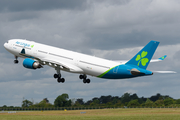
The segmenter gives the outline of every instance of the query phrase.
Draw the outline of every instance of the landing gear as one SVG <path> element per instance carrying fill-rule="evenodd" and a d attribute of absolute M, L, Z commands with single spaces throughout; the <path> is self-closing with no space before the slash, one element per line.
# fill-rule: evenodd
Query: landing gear
<path fill-rule="evenodd" d="M 57 79 L 55 78 L 61 77 L 61 74 L 57 75 L 59 74 L 54 74 L 54 78 Z"/>
<path fill-rule="evenodd" d="M 18 60 L 14 60 L 14 63 L 17 64 L 20 62 Z"/>
<path fill-rule="evenodd" d="M 79 78 L 82 79 L 83 79 L 83 83 L 90 83 L 90 79 L 87 79 L 87 77 L 84 73 L 84 75 L 80 75 Z"/>
<path fill-rule="evenodd" d="M 60 67 L 58 67 L 54 69 L 57 71 L 57 74 L 54 74 L 54 78 L 58 80 L 57 81 L 59 84 L 60 82 L 64 83 L 65 81 L 65 79 L 63 78 L 61 78 Z"/>
<path fill-rule="evenodd" d="M 62 82 L 63 84 L 65 81 L 65 79 L 63 78 L 58 78 L 57 81 L 58 83 Z"/>
<path fill-rule="evenodd" d="M 17 64 L 20 62 L 16 59 L 19 57 L 15 56 L 15 58 L 14 63 Z"/>
<path fill-rule="evenodd" d="M 65 81 L 65 79 L 63 78 L 61 78 L 61 74 L 54 74 L 54 78 L 58 80 L 57 81 L 59 84 L 60 82 L 64 83 Z"/>

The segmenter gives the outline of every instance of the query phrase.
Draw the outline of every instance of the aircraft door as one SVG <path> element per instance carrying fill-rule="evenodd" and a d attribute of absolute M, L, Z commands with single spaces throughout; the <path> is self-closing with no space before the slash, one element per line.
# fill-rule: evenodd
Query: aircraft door
<path fill-rule="evenodd" d="M 117 74 L 119 66 L 117 66 L 113 69 L 113 73 Z"/>

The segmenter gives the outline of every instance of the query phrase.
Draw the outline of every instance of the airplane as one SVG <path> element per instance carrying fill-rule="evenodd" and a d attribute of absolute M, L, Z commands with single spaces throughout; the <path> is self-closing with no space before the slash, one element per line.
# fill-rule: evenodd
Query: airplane
<path fill-rule="evenodd" d="M 138 77 L 143 76 L 153 75 L 153 72 L 146 69 L 150 62 L 156 62 L 164 60 L 166 57 L 166 55 L 158 59 L 150 59 L 152 58 L 155 51 L 159 44 L 159 42 L 157 41 L 151 41 L 135 55 L 132 59 L 123 61 L 117 61 L 109 60 L 76 52 L 63 49 L 46 45 L 32 41 L 30 41 L 22 39 L 10 39 L 12 40 L 8 40 L 8 42 L 4 43 L 4 45 L 5 49 L 14 55 L 15 57 L 14 63 L 16 64 L 20 61 L 18 61 L 18 57 L 25 58 L 23 62 L 23 66 L 26 68 L 31 69 L 36 69 L 43 68 L 44 65 L 48 65 L 56 70 L 56 74 L 55 72 L 54 77 L 60 84 L 60 82 L 64 83 L 65 79 L 61 77 L 61 70 L 68 72 L 81 74 L 79 76 L 79 78 L 83 80 L 83 83 L 90 83 L 90 79 L 87 78 L 87 75 L 94 76 L 99 78 L 112 79 L 122 79 Z M 176 73 L 173 71 L 156 71 L 154 72 L 163 73 Z"/>

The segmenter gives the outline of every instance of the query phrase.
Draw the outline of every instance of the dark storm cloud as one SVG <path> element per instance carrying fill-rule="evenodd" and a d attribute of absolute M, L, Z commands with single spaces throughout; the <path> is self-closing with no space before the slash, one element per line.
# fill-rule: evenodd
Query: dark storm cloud
<path fill-rule="evenodd" d="M 27 10 L 34 11 L 42 10 L 59 9 L 72 9 L 70 10 L 76 9 L 74 10 L 82 9 L 84 8 L 86 1 L 84 0 L 0 0 L 0 9 L 1 13 L 3 11 L 10 11 L 14 12 L 19 11 L 29 11 Z"/>
<path fill-rule="evenodd" d="M 159 36 L 147 31 L 137 31 L 135 30 L 130 33 L 120 34 L 122 33 L 117 34 L 119 33 L 114 34 L 112 33 L 96 33 L 94 32 L 87 35 L 88 36 L 92 39 L 88 41 L 87 40 L 85 44 L 90 48 L 92 48 L 104 50 L 110 50 L 117 49 L 128 48 L 140 46 L 145 46 L 148 42 L 152 40 L 157 41 L 159 41 L 161 46 L 166 45 L 172 45 L 177 43 L 178 41 L 179 43 L 179 37 L 173 36 L 175 37 L 165 36 Z"/>
<path fill-rule="evenodd" d="M 96 2 L 97 3 L 107 3 L 109 5 L 123 5 L 128 3 L 133 0 L 91 0 L 87 2 L 94 3 Z"/>

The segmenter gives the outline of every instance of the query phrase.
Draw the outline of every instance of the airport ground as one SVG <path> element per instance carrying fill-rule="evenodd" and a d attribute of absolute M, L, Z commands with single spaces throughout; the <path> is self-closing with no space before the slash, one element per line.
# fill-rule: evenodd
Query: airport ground
<path fill-rule="evenodd" d="M 122 108 L 118 109 L 108 109 L 88 110 L 77 110 L 57 111 L 23 111 L 11 112 L 5 111 L 1 113 L 0 114 L 0 120 L 62 120 L 87 120 L 128 120 L 126 119 L 131 120 L 179 120 L 180 118 L 180 108 L 130 108 L 124 109 L 126 108 Z"/>

